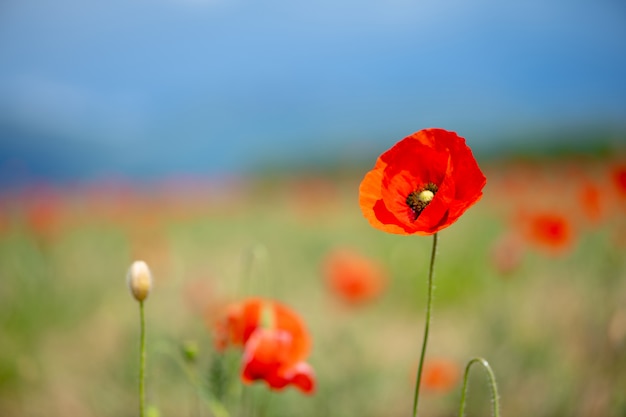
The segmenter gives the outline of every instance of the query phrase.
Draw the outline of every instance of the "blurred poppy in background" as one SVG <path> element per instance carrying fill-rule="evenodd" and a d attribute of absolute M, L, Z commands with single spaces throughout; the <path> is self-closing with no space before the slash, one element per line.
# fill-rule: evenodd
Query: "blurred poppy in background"
<path fill-rule="evenodd" d="M 440 392 L 442 393 L 451 391 L 459 382 L 461 373 L 458 365 L 454 362 L 448 359 L 442 358 L 433 358 L 425 361 L 422 379 L 422 385 L 425 390 L 433 392 Z"/>
<path fill-rule="evenodd" d="M 605 213 L 605 205 L 602 199 L 602 191 L 598 185 L 590 181 L 586 181 L 581 186 L 579 192 L 579 199 L 583 214 L 588 223 L 595 225 L 601 221 Z"/>
<path fill-rule="evenodd" d="M 342 300 L 350 304 L 358 304 L 372 300 L 381 294 L 387 282 L 387 275 L 382 265 L 375 261 L 361 254 L 354 250 L 346 248 L 339 248 L 331 251 L 327 254 L 323 262 L 323 273 L 326 283 L 331 291 Z"/>
<path fill-rule="evenodd" d="M 66 202 L 60 193 L 52 189 L 43 188 L 35 189 L 24 197 L 24 214 L 27 227 L 40 244 L 44 245 L 48 245 L 57 239 L 64 225 L 64 221 L 69 211 Z"/>
<path fill-rule="evenodd" d="M 367 173 L 360 185 L 360 208 L 372 226 L 386 232 L 406 235 L 411 234 L 428 235 L 436 233 L 454 223 L 466 210 L 480 199 L 486 180 L 464 139 L 455 133 L 441 129 L 426 129 L 417 132 L 403 139 L 379 157 L 373 169 Z"/>
<path fill-rule="evenodd" d="M 626 198 L 626 164 L 621 164 L 613 167 L 611 174 L 614 186 L 618 194 L 622 198 Z"/>
<path fill-rule="evenodd" d="M 561 254 L 572 248 L 575 239 L 575 235 L 571 221 L 567 216 L 555 211 L 542 211 L 538 212 L 526 213 L 520 216 L 519 222 L 523 235 L 529 244 L 540 249 L 546 250 L 549 254 Z"/>
<path fill-rule="evenodd" d="M 243 359 L 242 380 L 246 383 L 251 383 L 257 380 L 263 380 L 271 389 L 281 389 L 290 384 L 295 386 L 303 392 L 309 394 L 313 392 L 315 387 L 315 379 L 312 367 L 304 361 L 306 355 L 298 349 L 293 349 L 298 342 L 291 333 L 283 330 L 258 328 L 251 335 L 245 345 Z"/>

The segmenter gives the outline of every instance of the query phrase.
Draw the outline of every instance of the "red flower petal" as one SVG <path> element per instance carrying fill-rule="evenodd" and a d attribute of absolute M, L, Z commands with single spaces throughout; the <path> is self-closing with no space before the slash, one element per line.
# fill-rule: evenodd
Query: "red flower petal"
<path fill-rule="evenodd" d="M 258 328 L 251 336 L 245 345 L 241 378 L 246 384 L 258 380 L 263 380 L 271 389 L 282 389 L 289 385 L 293 385 L 305 393 L 312 393 L 315 385 L 313 370 L 309 365 L 301 361 L 294 361 L 292 344 L 294 340 L 288 332 L 283 330 L 273 330 Z"/>
<path fill-rule="evenodd" d="M 242 378 L 245 382 L 249 382 L 260 379 L 270 379 L 277 374 L 279 367 L 289 359 L 289 346 L 291 342 L 291 336 L 285 331 L 270 330 L 258 328 L 246 343 L 243 358 L 243 365 Z"/>
<path fill-rule="evenodd" d="M 284 375 L 287 380 L 303 392 L 307 394 L 314 393 L 316 384 L 314 370 L 307 362 L 300 362 L 285 371 Z"/>
<path fill-rule="evenodd" d="M 272 328 L 288 332 L 294 340 L 290 345 L 294 357 L 293 362 L 297 362 L 307 356 L 311 347 L 311 340 L 304 323 L 296 313 L 286 306 L 275 301 L 258 298 L 250 298 L 241 302 L 228 306 L 221 318 L 217 321 L 215 329 L 216 348 L 221 351 L 230 344 L 237 346 L 244 345 L 255 331 L 265 324 L 261 322 L 264 312 L 270 316 Z"/>
<path fill-rule="evenodd" d="M 359 202 L 361 207 L 367 207 L 368 210 L 363 209 L 363 213 L 372 226 L 390 233 L 403 234 L 408 234 L 403 225 L 387 207 L 382 199 L 382 182 L 384 167 L 387 165 L 379 158 L 374 169 L 367 173 L 360 186 L 359 193 Z"/>

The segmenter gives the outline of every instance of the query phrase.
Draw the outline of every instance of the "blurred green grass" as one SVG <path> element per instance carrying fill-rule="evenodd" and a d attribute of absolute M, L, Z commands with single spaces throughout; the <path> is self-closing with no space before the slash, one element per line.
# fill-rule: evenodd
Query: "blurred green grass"
<path fill-rule="evenodd" d="M 128 416 L 137 414 L 138 309 L 125 284 L 125 272 L 135 258 L 144 257 L 154 272 L 155 286 L 145 305 L 148 329 L 147 402 L 166 416 L 211 416 L 189 380 L 180 349 L 187 340 L 198 344 L 199 356 L 193 367 L 200 379 L 209 381 L 210 369 L 221 367 L 233 397 L 226 402 L 233 415 L 284 416 L 402 416 L 410 413 L 423 326 L 431 237 L 389 235 L 371 228 L 359 211 L 357 194 L 360 177 L 331 178 L 322 189 L 288 178 L 248 183 L 235 200 L 219 201 L 185 211 L 185 207 L 175 214 L 158 201 L 122 208 L 120 218 L 105 218 L 79 205 L 66 205 L 60 226 L 50 233 L 30 229 L 20 206 L 7 202 L 8 221 L 0 238 L 0 416 Z M 612 243 L 612 223 L 579 235 L 576 247 L 565 256 L 553 257 L 529 251 L 518 269 L 506 277 L 499 275 L 489 259 L 493 243 L 506 229 L 506 222 L 498 214 L 498 194 L 492 193 L 491 180 L 500 173 L 497 166 L 490 168 L 484 198 L 451 227 L 441 232 L 435 275 L 434 317 L 427 356 L 448 358 L 462 367 L 471 357 L 482 356 L 490 362 L 498 378 L 503 416 L 626 416 L 626 345 L 624 325 L 626 310 L 625 250 Z M 307 397 L 292 388 L 273 394 L 260 384 L 242 387 L 236 374 L 237 353 L 220 359 L 212 348 L 212 334 L 198 310 L 254 294 L 275 298 L 294 308 L 306 321 L 314 341 L 310 362 L 317 372 L 317 394 Z M 325 286 L 320 265 L 326 253 L 337 246 L 349 246 L 385 264 L 391 278 L 385 292 L 374 302 L 357 307 L 344 306 Z M 420 415 L 449 416 L 457 413 L 461 385 L 447 393 L 422 392 Z M 489 391 L 484 376 L 478 368 L 472 376 L 467 415 L 489 415 Z"/>

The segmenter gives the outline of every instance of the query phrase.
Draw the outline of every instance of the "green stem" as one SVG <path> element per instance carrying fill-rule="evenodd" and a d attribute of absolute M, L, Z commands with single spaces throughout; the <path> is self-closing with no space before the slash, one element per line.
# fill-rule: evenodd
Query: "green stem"
<path fill-rule="evenodd" d="M 218 417 L 230 417 L 229 413 L 222 403 L 209 392 L 209 388 L 205 382 L 200 377 L 196 369 L 189 366 L 189 363 L 180 357 L 179 351 L 174 351 L 169 344 L 162 344 L 156 346 L 155 350 L 169 356 L 175 363 L 179 365 L 187 377 L 189 381 L 196 390 L 198 396 L 208 407 L 213 416 Z"/>
<path fill-rule="evenodd" d="M 431 316 L 432 304 L 433 282 L 434 265 L 438 239 L 438 235 L 436 232 L 433 236 L 433 243 L 430 262 L 428 278 L 428 283 L 427 302 L 425 323 L 423 340 L 419 363 L 415 388 L 413 408 L 413 417 L 417 417 L 417 411 L 420 387 L 425 355 L 428 339 Z"/>
<path fill-rule="evenodd" d="M 145 338 L 145 326 L 144 303 L 143 301 L 139 301 L 140 309 L 140 358 L 139 381 L 139 411 L 140 417 L 144 417 L 145 413 L 145 363 L 146 359 Z"/>
<path fill-rule="evenodd" d="M 267 286 L 268 280 L 264 279 L 265 277 L 264 271 L 260 269 L 266 261 L 267 256 L 265 247 L 260 244 L 256 244 L 249 248 L 244 254 L 242 262 L 243 264 L 239 292 L 245 294 L 263 294 L 267 288 L 263 288 L 262 285 Z"/>
<path fill-rule="evenodd" d="M 492 397 L 493 417 L 500 417 L 499 408 L 499 399 L 495 375 L 487 361 L 482 358 L 474 358 L 468 362 L 465 371 L 459 413 L 459 417 L 463 417 L 464 415 L 469 373 L 471 366 L 475 363 L 479 363 L 486 369 L 490 384 Z"/>
<path fill-rule="evenodd" d="M 212 414 L 217 417 L 229 417 L 229 413 L 220 402 L 209 395 L 206 388 L 200 379 L 195 370 L 191 370 L 187 364 L 182 363 L 183 368 L 188 377 L 191 382 L 196 388 L 200 398 L 204 400 L 209 408 Z"/>

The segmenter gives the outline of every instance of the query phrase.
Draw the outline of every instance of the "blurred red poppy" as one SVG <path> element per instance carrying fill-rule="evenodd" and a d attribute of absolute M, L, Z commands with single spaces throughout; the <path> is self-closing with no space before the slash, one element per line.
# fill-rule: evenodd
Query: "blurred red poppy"
<path fill-rule="evenodd" d="M 381 293 L 387 281 L 387 277 L 383 267 L 372 259 L 366 257 L 351 249 L 342 248 L 331 251 L 326 257 L 323 263 L 323 273 L 330 289 L 339 297 L 343 300 L 351 304 L 355 304 L 370 301 Z"/>
<path fill-rule="evenodd" d="M 456 386 L 460 379 L 461 372 L 457 364 L 450 360 L 441 358 L 435 358 L 425 361 L 421 384 L 425 390 L 436 392 L 448 392 Z"/>
<path fill-rule="evenodd" d="M 372 226 L 386 232 L 405 235 L 413 234 L 426 235 L 433 234 L 451 225 L 471 206 L 481 199 L 486 180 L 464 139 L 455 133 L 441 129 L 426 129 L 417 132 L 403 139 L 379 157 L 373 169 L 367 173 L 360 186 L 360 196 L 359 201 L 362 212 Z"/>
<path fill-rule="evenodd" d="M 588 181 L 582 184 L 578 194 L 581 205 L 582 213 L 589 222 L 594 224 L 599 222 L 602 219 L 604 212 L 602 197 L 602 192 L 599 186 L 592 182 Z"/>
<path fill-rule="evenodd" d="M 612 180 L 617 192 L 622 198 L 626 198 L 626 164 L 621 164 L 623 165 L 618 165 L 613 167 L 612 172 Z"/>
<path fill-rule="evenodd" d="M 310 349 L 311 341 L 305 326 L 299 316 L 286 306 L 275 301 L 254 297 L 240 302 L 228 305 L 216 324 L 216 348 L 221 351 L 229 345 L 242 346 L 247 342 L 253 332 L 264 324 L 268 324 L 273 328 L 286 331 L 293 335 L 297 342 L 296 346 L 305 356 Z M 262 323 L 263 318 L 270 319 L 271 323 Z"/>
<path fill-rule="evenodd" d="M 30 231 L 39 239 L 40 243 L 49 243 L 57 238 L 62 228 L 64 211 L 68 210 L 64 206 L 61 194 L 52 190 L 43 189 L 43 191 L 27 199 L 25 210 L 26 221 Z"/>
<path fill-rule="evenodd" d="M 315 387 L 315 379 L 312 367 L 302 360 L 303 356 L 298 349 L 294 349 L 294 345 L 297 341 L 289 332 L 282 330 L 258 328 L 251 335 L 245 345 L 243 359 L 242 380 L 248 384 L 256 380 L 263 380 L 271 389 L 281 389 L 291 384 L 303 392 L 308 394 L 313 392 Z"/>
<path fill-rule="evenodd" d="M 244 346 L 243 365 L 241 378 L 245 382 L 264 379 L 270 388 L 279 389 L 291 384 L 306 393 L 313 392 L 315 383 L 312 368 L 304 362 L 310 351 L 311 339 L 303 321 L 296 313 L 286 306 L 275 301 L 258 298 L 251 298 L 229 306 L 215 325 L 216 348 L 221 351 L 229 345 Z"/>
<path fill-rule="evenodd" d="M 574 233 L 572 225 L 569 219 L 565 216 L 559 213 L 553 212 L 540 212 L 523 215 L 522 220 L 524 230 L 524 234 L 529 243 L 555 253 L 561 252 L 568 249 L 572 246 L 574 239 Z"/>

